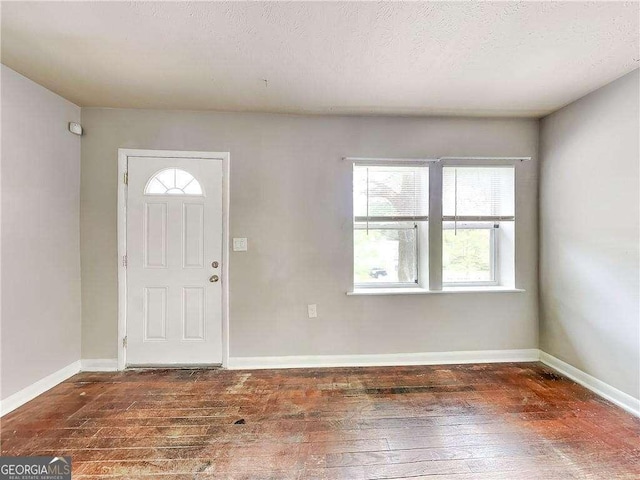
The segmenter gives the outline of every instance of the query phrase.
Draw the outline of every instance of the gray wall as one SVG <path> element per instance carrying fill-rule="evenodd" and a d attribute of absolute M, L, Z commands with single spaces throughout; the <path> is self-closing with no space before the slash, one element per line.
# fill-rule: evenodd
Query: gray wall
<path fill-rule="evenodd" d="M 67 129 L 67 122 L 80 120 L 80 108 L 2 65 L 1 69 L 2 131 L 1 232 L 2 251 L 1 256 L 2 298 L 1 321 L 2 338 L 1 351 L 1 397 L 5 398 L 56 371 L 80 359 L 80 247 L 79 243 L 80 137 L 72 135 Z"/>
<path fill-rule="evenodd" d="M 541 150 L 540 213 L 541 235 L 540 264 L 541 313 L 540 336 L 542 350 L 635 397 L 640 399 L 640 341 L 639 254 L 640 243 L 639 220 L 640 211 L 639 184 L 639 71 L 637 70 L 544 118 L 541 124 Z"/>
<path fill-rule="evenodd" d="M 83 358 L 115 358 L 117 354 L 117 243 L 116 236 L 117 148 L 133 148 L 218 151 L 231 151 L 231 236 L 248 236 L 249 251 L 230 255 L 230 356 L 273 356 L 313 354 L 359 354 L 499 349 L 537 348 L 537 168 L 538 120 L 302 116 L 114 109 L 83 109 L 82 118 L 86 133 L 82 143 L 81 230 L 82 244 Z M 517 286 L 527 289 L 525 293 L 457 294 L 369 297 L 346 297 L 352 285 L 351 165 L 341 159 L 344 155 L 413 157 L 426 155 L 533 156 L 534 161 L 522 163 L 518 176 Z M 318 304 L 318 319 L 307 319 L 306 304 Z"/>

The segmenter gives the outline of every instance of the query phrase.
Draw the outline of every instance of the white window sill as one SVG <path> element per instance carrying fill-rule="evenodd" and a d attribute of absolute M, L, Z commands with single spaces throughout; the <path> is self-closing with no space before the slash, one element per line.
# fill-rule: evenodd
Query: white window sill
<path fill-rule="evenodd" d="M 365 296 L 388 295 L 404 295 L 427 294 L 439 294 L 462 293 L 516 293 L 525 292 L 525 290 L 511 287 L 492 286 L 490 287 L 446 287 L 439 291 L 420 288 L 365 288 L 355 289 L 346 293 L 349 296 Z"/>

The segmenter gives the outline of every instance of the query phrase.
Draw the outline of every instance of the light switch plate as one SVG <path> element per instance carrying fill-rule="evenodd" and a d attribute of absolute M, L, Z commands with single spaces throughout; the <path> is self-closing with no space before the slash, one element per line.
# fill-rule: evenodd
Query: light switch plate
<path fill-rule="evenodd" d="M 308 317 L 311 318 L 317 318 L 317 305 L 315 304 L 309 304 L 308 307 Z"/>
<path fill-rule="evenodd" d="M 233 251 L 247 251 L 248 249 L 248 245 L 247 238 L 233 238 Z"/>

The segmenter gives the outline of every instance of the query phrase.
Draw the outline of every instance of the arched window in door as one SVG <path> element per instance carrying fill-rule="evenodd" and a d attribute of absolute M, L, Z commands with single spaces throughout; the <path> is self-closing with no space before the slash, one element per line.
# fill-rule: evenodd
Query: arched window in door
<path fill-rule="evenodd" d="M 201 185 L 192 175 L 184 170 L 176 168 L 168 168 L 160 171 L 153 175 L 146 184 L 144 192 L 145 195 L 182 195 L 203 196 L 203 191 Z"/>

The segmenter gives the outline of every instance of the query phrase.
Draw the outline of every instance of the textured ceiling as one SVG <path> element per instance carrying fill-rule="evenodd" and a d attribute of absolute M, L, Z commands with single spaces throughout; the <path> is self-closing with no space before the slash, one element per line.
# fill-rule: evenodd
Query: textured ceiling
<path fill-rule="evenodd" d="M 410 2 L 394 3 L 352 2 L 239 2 L 131 2 L 2 2 L 2 63 L 82 106 L 225 110 L 312 113 L 538 116 L 551 112 L 639 66 L 639 2 L 628 2 L 534 2 L 480 3 Z"/>

